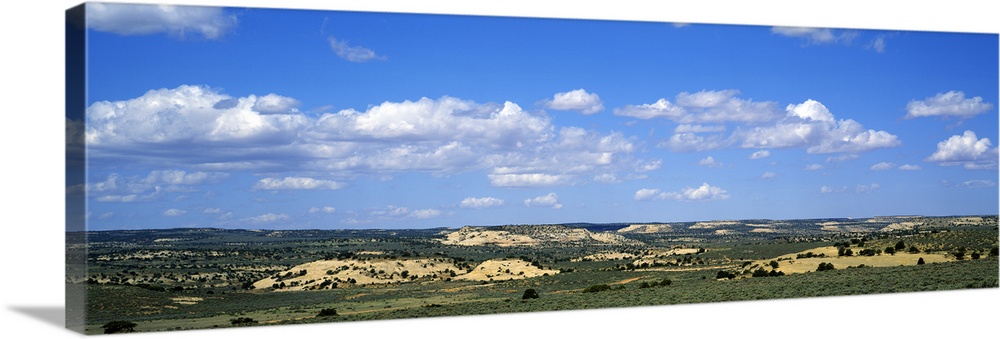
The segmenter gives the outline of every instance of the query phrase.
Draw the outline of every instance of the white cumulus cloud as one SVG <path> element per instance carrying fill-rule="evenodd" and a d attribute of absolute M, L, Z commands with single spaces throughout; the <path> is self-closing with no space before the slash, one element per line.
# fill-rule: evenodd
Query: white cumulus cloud
<path fill-rule="evenodd" d="M 771 155 L 770 151 L 766 150 L 761 150 L 755 152 L 751 154 L 749 158 L 752 159 L 760 159 L 768 157 Z"/>
<path fill-rule="evenodd" d="M 907 112 L 906 119 L 931 116 L 952 116 L 962 118 L 969 118 L 976 115 L 984 113 L 990 110 L 994 107 L 992 103 L 984 103 L 982 97 L 966 98 L 964 92 L 960 91 L 950 91 L 946 93 L 939 93 L 932 97 L 927 98 L 923 100 L 914 100 L 909 102 L 906 107 Z"/>
<path fill-rule="evenodd" d="M 634 199 L 638 201 L 651 200 L 665 200 L 688 201 L 700 201 L 723 200 L 728 199 L 730 196 L 728 192 L 720 187 L 712 186 L 708 183 L 704 183 L 696 188 L 685 188 L 679 191 L 671 192 L 665 192 L 659 189 L 652 189 L 644 188 L 635 192 Z"/>
<path fill-rule="evenodd" d="M 652 104 L 630 105 L 614 110 L 614 114 L 642 119 L 665 118 L 684 124 L 738 122 L 743 123 L 751 123 L 769 121 L 780 117 L 776 102 L 757 102 L 747 99 L 735 98 L 739 91 L 735 90 L 722 90 L 720 91 L 702 91 L 695 93 L 682 92 L 675 97 L 676 105 L 663 98 Z"/>
<path fill-rule="evenodd" d="M 439 173 L 479 171 L 495 186 L 518 187 L 565 185 L 590 180 L 601 173 L 627 177 L 646 170 L 659 160 L 637 158 L 636 139 L 614 131 L 605 133 L 573 126 L 557 127 L 544 112 L 529 112 L 512 102 L 483 104 L 451 97 L 387 102 L 367 107 L 364 111 L 349 109 L 313 116 L 298 111 L 299 100 L 278 94 L 231 96 L 209 87 L 184 85 L 176 88 L 152 90 L 136 98 L 118 101 L 99 101 L 88 106 L 85 136 L 89 157 L 102 160 L 184 167 L 217 171 L 240 170 L 274 173 L 287 172 L 336 173 L 338 182 L 362 176 L 408 171 Z M 292 183 L 273 178 L 258 185 L 262 187 L 296 186 Z M 324 188 L 336 186 L 325 182 L 313 182 Z"/>
<path fill-rule="evenodd" d="M 258 181 L 252 188 L 262 190 L 300 190 L 323 189 L 333 190 L 341 188 L 342 184 L 329 180 L 323 180 L 304 177 L 286 177 L 282 178 L 264 178 Z"/>
<path fill-rule="evenodd" d="M 492 185 L 496 187 L 538 187 L 562 185 L 569 183 L 571 177 L 567 175 L 554 175 L 542 173 L 518 173 L 514 174 L 489 174 L 488 177 Z"/>
<path fill-rule="evenodd" d="M 707 167 L 714 168 L 722 167 L 723 165 L 724 164 L 716 160 L 713 157 L 709 156 L 708 157 L 701 159 L 698 163 L 699 165 Z"/>
<path fill-rule="evenodd" d="M 556 93 L 552 99 L 548 99 L 543 102 L 545 108 L 557 110 L 574 110 L 588 115 L 597 113 L 605 109 L 600 98 L 596 93 L 589 93 L 583 89 L 577 89 L 567 92 Z"/>
<path fill-rule="evenodd" d="M 944 141 L 938 143 L 936 152 L 924 160 L 930 162 L 935 162 L 945 166 L 961 165 L 967 169 L 996 169 L 998 160 L 998 149 L 992 146 L 991 141 L 987 138 L 979 139 L 974 131 L 967 130 L 961 135 L 955 135 Z"/>
<path fill-rule="evenodd" d="M 165 33 L 175 37 L 183 38 L 190 34 L 199 34 L 209 39 L 217 39 L 222 37 L 236 26 L 237 20 L 235 16 L 227 14 L 220 7 L 165 5 L 130 4 L 105 3 L 88 3 L 86 16 L 88 28 L 102 32 L 106 32 L 122 35 L 145 35 Z"/>
<path fill-rule="evenodd" d="M 290 220 L 290 217 L 286 214 L 268 213 L 245 219 L 246 221 L 257 224 L 268 223 L 279 221 L 285 221 Z"/>
<path fill-rule="evenodd" d="M 796 105 L 788 105 L 786 118 L 772 126 L 762 126 L 735 132 L 734 138 L 741 140 L 743 148 L 782 148 L 805 147 L 809 154 L 839 153 L 856 153 L 881 148 L 894 147 L 901 144 L 897 136 L 885 131 L 866 130 L 860 123 L 850 119 L 837 121 L 827 108 L 817 101 L 810 99 L 803 103 Z"/>
<path fill-rule="evenodd" d="M 920 170 L 923 169 L 919 166 L 917 165 L 905 164 L 903 165 L 902 165 L 898 168 L 899 170 L 910 171 Z"/>
<path fill-rule="evenodd" d="M 502 206 L 505 202 L 501 199 L 490 197 L 467 197 L 460 202 L 460 207 L 465 208 L 482 208 Z"/>
<path fill-rule="evenodd" d="M 316 213 L 320 213 L 320 212 L 328 214 L 336 212 L 336 208 L 328 206 L 323 206 L 325 207 L 313 207 L 309 209 L 309 213 L 315 214 Z"/>
<path fill-rule="evenodd" d="M 563 207 L 563 205 L 560 201 L 558 195 L 555 193 L 550 193 L 546 195 L 524 200 L 524 205 L 528 207 L 547 207 L 555 209 L 559 209 Z"/>

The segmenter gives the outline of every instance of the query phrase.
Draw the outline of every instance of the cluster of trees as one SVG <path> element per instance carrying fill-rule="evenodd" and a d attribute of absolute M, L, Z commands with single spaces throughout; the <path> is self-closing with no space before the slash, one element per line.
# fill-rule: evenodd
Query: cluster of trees
<path fill-rule="evenodd" d="M 810 252 L 803 253 L 805 254 L 800 253 L 796 255 L 796 259 L 819 257 L 820 258 L 825 257 L 825 254 L 823 253 L 816 254 L 810 251 Z"/>
<path fill-rule="evenodd" d="M 666 278 L 658 282 L 642 282 L 639 286 L 640 289 L 645 288 L 659 287 L 664 286 L 668 286 L 672 284 L 671 280 Z"/>
<path fill-rule="evenodd" d="M 317 316 L 322 317 L 332 316 L 336 316 L 338 315 L 336 309 L 332 308 L 324 308 L 319 312 Z"/>
<path fill-rule="evenodd" d="M 593 285 L 584 289 L 583 292 L 588 293 L 593 293 L 605 291 L 612 289 L 609 285 L 605 284 L 600 284 L 598 285 Z"/>
<path fill-rule="evenodd" d="M 717 274 L 716 279 L 735 279 L 737 275 L 734 273 L 726 271 L 719 271 Z"/>
<path fill-rule="evenodd" d="M 853 254 L 854 254 L 852 249 L 844 247 L 838 247 L 838 256 L 853 256 Z"/>
<path fill-rule="evenodd" d="M 822 262 L 818 265 L 817 272 L 821 271 L 834 270 L 835 268 L 833 264 L 831 263 Z"/>
<path fill-rule="evenodd" d="M 764 268 L 762 267 L 752 272 L 752 277 L 768 277 L 785 276 L 784 272 L 778 271 L 774 269 L 770 270 L 772 271 L 768 271 Z"/>
<path fill-rule="evenodd" d="M 878 250 L 868 248 L 864 249 L 863 249 L 858 252 L 858 255 L 865 256 L 874 256 L 882 253 L 882 250 Z M 890 249 L 892 248 L 888 248 L 886 249 Z"/>

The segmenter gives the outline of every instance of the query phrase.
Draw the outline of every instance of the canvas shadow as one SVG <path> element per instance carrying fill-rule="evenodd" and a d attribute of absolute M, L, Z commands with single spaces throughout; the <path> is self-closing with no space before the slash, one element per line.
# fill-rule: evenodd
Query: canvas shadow
<path fill-rule="evenodd" d="M 44 322 L 61 328 L 64 327 L 65 319 L 65 308 L 58 306 L 10 306 L 11 310 L 33 317 Z"/>

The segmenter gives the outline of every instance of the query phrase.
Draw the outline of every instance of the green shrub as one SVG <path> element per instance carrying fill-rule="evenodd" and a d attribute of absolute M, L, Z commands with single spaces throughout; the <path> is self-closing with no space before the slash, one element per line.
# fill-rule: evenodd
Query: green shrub
<path fill-rule="evenodd" d="M 612 289 L 609 285 L 605 284 L 598 284 L 600 285 L 595 285 L 588 287 L 583 290 L 583 292 L 588 293 L 593 293 L 605 291 Z"/>

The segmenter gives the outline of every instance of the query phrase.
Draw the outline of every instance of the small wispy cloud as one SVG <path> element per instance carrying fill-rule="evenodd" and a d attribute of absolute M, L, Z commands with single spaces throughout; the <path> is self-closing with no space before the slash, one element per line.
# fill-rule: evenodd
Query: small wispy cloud
<path fill-rule="evenodd" d="M 345 60 L 358 63 L 376 60 L 385 60 L 388 58 L 379 55 L 371 49 L 361 46 L 351 46 L 347 41 L 339 40 L 332 36 L 327 39 L 328 40 L 328 41 L 335 54 L 339 57 Z"/>

